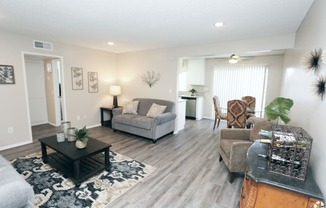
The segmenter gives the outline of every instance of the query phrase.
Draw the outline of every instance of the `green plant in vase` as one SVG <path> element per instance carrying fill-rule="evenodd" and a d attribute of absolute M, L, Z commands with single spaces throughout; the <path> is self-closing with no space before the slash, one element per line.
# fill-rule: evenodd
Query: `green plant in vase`
<path fill-rule="evenodd" d="M 89 132 L 88 128 L 87 130 L 85 125 L 84 127 L 80 129 L 76 129 L 75 131 L 76 143 L 76 147 L 80 149 L 85 148 L 87 144 Z"/>
<path fill-rule="evenodd" d="M 290 110 L 293 105 L 293 100 L 288 98 L 281 97 L 277 97 L 267 106 L 265 107 L 265 111 L 267 119 L 270 120 L 276 120 L 276 122 L 277 124 L 280 118 L 286 125 L 291 119 L 287 116 Z"/>
<path fill-rule="evenodd" d="M 195 96 L 195 94 L 197 91 L 193 88 L 190 90 L 188 91 L 192 93 L 191 96 Z"/>

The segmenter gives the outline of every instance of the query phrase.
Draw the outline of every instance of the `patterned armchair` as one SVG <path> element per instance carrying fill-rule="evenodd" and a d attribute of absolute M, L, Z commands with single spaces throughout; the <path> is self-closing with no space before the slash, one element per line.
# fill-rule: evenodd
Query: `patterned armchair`
<path fill-rule="evenodd" d="M 247 105 L 244 101 L 238 100 L 229 100 L 227 106 L 227 127 L 229 128 L 234 127 L 241 128 L 245 128 L 246 126 L 246 111 Z"/>

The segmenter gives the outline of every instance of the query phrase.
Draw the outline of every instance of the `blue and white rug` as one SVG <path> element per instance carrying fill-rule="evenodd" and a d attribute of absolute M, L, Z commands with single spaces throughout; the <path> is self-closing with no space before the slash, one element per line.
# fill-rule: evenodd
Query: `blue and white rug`
<path fill-rule="evenodd" d="M 27 182 L 33 186 L 35 197 L 35 206 L 43 208 L 55 207 L 58 208 L 64 207 L 75 208 L 101 208 L 105 207 L 140 181 L 156 169 L 153 167 L 139 162 L 117 153 L 110 151 L 111 168 L 110 172 L 104 171 L 82 183 L 81 185 L 76 187 L 72 181 L 66 178 L 59 172 L 54 169 L 48 164 L 44 164 L 41 157 L 41 153 L 36 153 L 23 157 L 17 158 L 11 162 L 14 168 L 24 177 Z"/>

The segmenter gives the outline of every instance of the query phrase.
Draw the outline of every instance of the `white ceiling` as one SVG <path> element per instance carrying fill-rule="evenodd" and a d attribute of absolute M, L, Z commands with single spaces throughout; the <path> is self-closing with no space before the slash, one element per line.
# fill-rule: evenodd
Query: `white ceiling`
<path fill-rule="evenodd" d="M 37 40 L 60 42 L 118 53 L 132 51 L 209 43 L 281 35 L 295 33 L 314 0 L 0 0 L 0 30 L 12 32 L 25 35 Z M 214 27 L 214 22 L 223 21 L 225 26 L 221 28 Z M 107 45 L 108 40 L 115 42 L 114 46 Z"/>

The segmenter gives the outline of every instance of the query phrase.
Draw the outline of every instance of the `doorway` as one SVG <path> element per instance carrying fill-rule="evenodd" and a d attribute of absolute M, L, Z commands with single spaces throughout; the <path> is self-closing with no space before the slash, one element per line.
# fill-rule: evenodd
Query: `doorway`
<path fill-rule="evenodd" d="M 66 117 L 65 105 L 63 93 L 64 92 L 63 85 L 62 62 L 62 57 L 44 54 L 27 53 L 23 53 L 23 66 L 25 74 L 26 92 L 28 107 L 29 120 L 31 128 L 36 125 L 49 124 L 56 127 L 61 125 L 61 123 Z"/>

